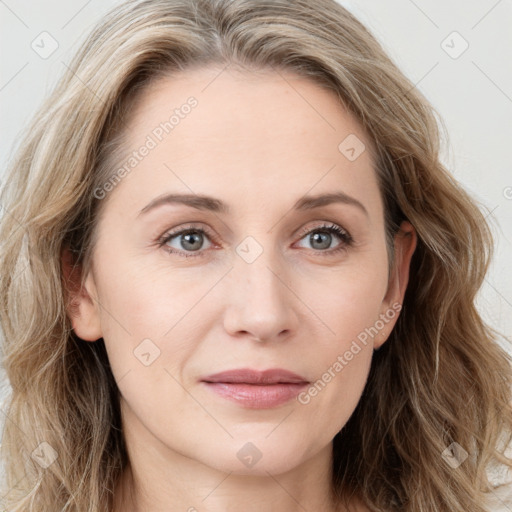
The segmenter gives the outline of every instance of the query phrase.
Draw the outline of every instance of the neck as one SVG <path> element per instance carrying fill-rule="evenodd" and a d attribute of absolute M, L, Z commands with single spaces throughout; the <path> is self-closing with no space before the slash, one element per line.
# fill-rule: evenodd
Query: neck
<path fill-rule="evenodd" d="M 147 477 L 148 473 L 140 467 L 134 468 L 128 465 L 118 483 L 115 494 L 116 500 L 114 512 L 172 512 L 176 511 L 199 512 L 206 510 L 213 512 L 241 510 L 248 512 L 259 512 L 263 510 L 286 512 L 297 512 L 307 510 L 321 510 L 327 512 L 345 512 L 344 508 L 337 506 L 331 494 L 330 485 L 330 472 L 320 468 L 317 461 L 312 461 L 307 471 L 301 467 L 284 474 L 263 476 L 238 475 L 233 473 L 224 473 L 208 467 L 200 468 L 197 462 L 190 461 L 176 466 L 176 471 L 169 470 L 160 478 Z M 149 474 L 154 476 L 152 470 Z"/>

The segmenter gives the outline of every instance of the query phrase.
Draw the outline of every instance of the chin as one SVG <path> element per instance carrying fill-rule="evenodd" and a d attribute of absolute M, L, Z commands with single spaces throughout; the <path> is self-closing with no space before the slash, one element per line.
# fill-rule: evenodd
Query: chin
<path fill-rule="evenodd" d="M 212 442 L 215 448 L 208 453 L 208 457 L 205 457 L 205 451 L 197 455 L 197 459 L 204 464 L 223 472 L 239 475 L 247 475 L 268 477 L 268 473 L 275 475 L 286 473 L 307 460 L 310 456 L 304 450 L 304 436 L 301 440 L 287 439 L 273 434 L 267 435 L 272 429 L 267 429 L 264 436 L 244 436 L 243 440 L 238 436 L 224 444 Z"/>

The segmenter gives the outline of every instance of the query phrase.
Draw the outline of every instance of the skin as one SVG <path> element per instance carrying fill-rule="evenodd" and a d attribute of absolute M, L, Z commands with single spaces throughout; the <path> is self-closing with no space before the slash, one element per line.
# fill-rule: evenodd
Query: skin
<path fill-rule="evenodd" d="M 206 375 L 234 368 L 285 368 L 316 382 L 351 345 L 354 339 L 404 298 L 417 234 L 407 221 L 395 239 L 395 262 L 389 279 L 383 206 L 369 150 L 371 143 L 356 119 L 347 112 L 332 93 L 292 73 L 237 71 L 203 67 L 157 81 L 135 103 L 127 130 L 127 151 L 138 149 L 149 134 L 192 94 L 199 103 L 107 196 L 93 255 L 93 266 L 84 288 L 74 296 L 75 309 L 69 311 L 75 333 L 86 342 L 104 338 L 113 373 L 121 392 L 123 428 L 131 463 L 116 490 L 116 511 L 255 511 L 342 510 L 330 498 L 332 440 L 353 413 L 366 383 L 373 352 L 386 341 L 398 317 L 397 313 L 331 380 L 307 405 L 294 399 L 275 408 L 250 410 L 215 395 L 199 381 Z M 168 192 L 210 195 L 227 203 L 232 211 L 226 215 L 170 203 L 138 216 L 141 209 L 158 196 Z M 293 210 L 294 202 L 305 195 L 342 191 L 363 203 L 368 215 L 353 205 L 336 203 L 301 212 Z M 186 228 L 192 223 L 208 232 L 192 242 L 195 252 L 181 235 L 168 242 L 174 250 L 202 255 L 187 258 L 167 252 L 154 241 L 174 228 Z M 350 232 L 355 244 L 333 253 L 344 241 L 334 234 L 323 243 L 310 239 L 326 221 Z M 337 147 L 350 134 L 355 134 L 368 148 L 352 162 Z M 134 355 L 134 349 L 148 337 L 161 353 L 148 367 Z M 248 235 L 257 241 L 263 252 L 250 264 L 235 251 Z M 262 458 L 252 467 L 245 467 L 236 453 L 249 442 L 258 448 Z M 370 510 L 355 499 L 351 511 Z"/>

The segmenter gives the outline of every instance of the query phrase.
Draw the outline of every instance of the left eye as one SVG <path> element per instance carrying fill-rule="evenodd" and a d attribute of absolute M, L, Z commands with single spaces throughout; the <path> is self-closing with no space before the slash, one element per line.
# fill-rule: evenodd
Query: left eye
<path fill-rule="evenodd" d="M 202 256 L 205 251 L 201 251 L 205 239 L 210 240 L 208 233 L 202 228 L 189 227 L 180 231 L 166 234 L 158 241 L 158 245 L 170 253 L 186 257 Z M 330 225 L 325 225 L 305 230 L 302 234 L 301 240 L 309 236 L 308 240 L 312 244 L 318 244 L 321 246 L 312 248 L 320 250 L 318 252 L 328 255 L 342 250 L 346 250 L 353 242 L 351 235 L 345 230 L 334 224 Z M 333 233 L 341 242 L 333 248 L 330 248 Z M 174 241 L 178 242 L 180 238 L 179 246 L 171 245 Z"/>
<path fill-rule="evenodd" d="M 313 244 L 320 243 L 321 246 L 320 249 L 329 249 L 331 250 L 323 251 L 320 252 L 330 253 L 345 249 L 352 244 L 353 240 L 349 233 L 335 224 L 330 225 L 326 225 L 307 230 L 302 235 L 308 236 L 308 240 Z M 342 241 L 339 245 L 331 249 L 327 246 L 331 244 L 333 234 Z"/>

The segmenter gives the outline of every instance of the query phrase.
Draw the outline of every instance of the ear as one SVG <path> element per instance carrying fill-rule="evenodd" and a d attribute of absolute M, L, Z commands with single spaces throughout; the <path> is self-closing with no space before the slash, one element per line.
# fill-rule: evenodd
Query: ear
<path fill-rule="evenodd" d="M 102 337 L 99 310 L 95 285 L 92 273 L 88 275 L 83 288 L 81 285 L 81 276 L 82 270 L 81 266 L 75 264 L 73 254 L 68 247 L 64 247 L 61 253 L 61 261 L 66 304 L 66 310 L 70 319 L 73 329 L 78 337 L 86 341 L 96 341 Z"/>
<path fill-rule="evenodd" d="M 397 313 L 397 306 L 400 305 L 400 310 L 403 302 L 409 278 L 410 263 L 417 244 L 417 235 L 415 230 L 409 221 L 403 221 L 397 233 L 394 238 L 394 260 L 388 285 L 387 291 L 382 303 L 381 314 L 385 314 L 391 310 Z M 374 349 L 379 349 L 387 339 L 395 324 L 399 315 L 395 314 L 393 318 L 387 321 L 386 325 L 375 339 L 374 345 Z"/>

